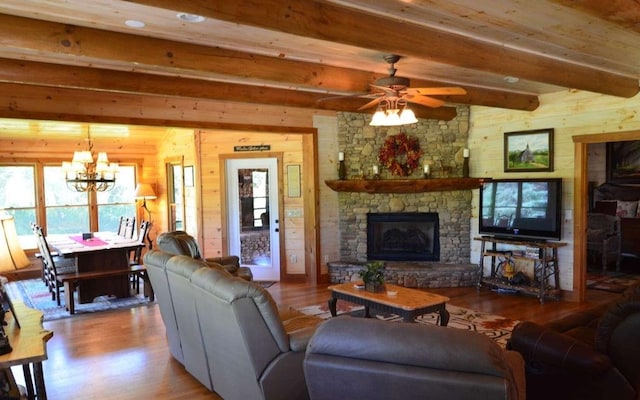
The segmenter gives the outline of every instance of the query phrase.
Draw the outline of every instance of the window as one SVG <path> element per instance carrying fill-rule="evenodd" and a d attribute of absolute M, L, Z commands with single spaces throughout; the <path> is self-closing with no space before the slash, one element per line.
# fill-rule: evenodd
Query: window
<path fill-rule="evenodd" d="M 110 191 L 101 192 L 97 193 L 98 215 L 98 222 L 99 230 L 104 231 L 118 231 L 119 220 L 121 216 L 136 217 L 135 201 L 134 196 L 136 183 L 135 178 L 135 168 L 132 166 L 120 166 L 115 187 Z"/>
<path fill-rule="evenodd" d="M 67 188 L 64 182 L 65 177 L 61 166 L 44 166 L 44 193 L 47 234 L 67 234 L 90 231 L 89 212 L 89 197 L 87 193 L 81 193 L 73 191 Z"/>
<path fill-rule="evenodd" d="M 120 165 L 116 185 L 111 191 L 96 193 L 78 193 L 67 188 L 64 181 L 64 174 L 60 165 L 0 165 L 0 185 L 4 189 L 0 194 L 0 209 L 14 216 L 18 235 L 23 249 L 36 249 L 36 243 L 30 224 L 35 222 L 46 227 L 47 234 L 65 234 L 95 231 L 117 231 L 118 223 L 120 215 L 136 216 L 136 209 L 134 195 L 136 180 L 136 165 Z M 45 203 L 38 205 L 37 200 L 41 196 Z M 38 183 L 37 176 L 42 176 L 42 183 Z M 40 186 L 43 194 L 39 195 Z"/>
<path fill-rule="evenodd" d="M 34 248 L 36 244 L 35 240 L 30 224 L 36 221 L 36 197 L 35 174 L 35 166 L 31 165 L 27 165 L 21 166 L 17 165 L 11 166 L 5 165 L 0 167 L 0 185 L 3 189 L 0 193 L 0 209 L 9 214 L 14 216 L 15 220 L 16 230 L 23 248 Z"/>

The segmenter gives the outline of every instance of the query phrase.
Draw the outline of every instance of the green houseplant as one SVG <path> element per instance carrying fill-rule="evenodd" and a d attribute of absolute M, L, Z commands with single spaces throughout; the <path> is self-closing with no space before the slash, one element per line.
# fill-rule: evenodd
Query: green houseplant
<path fill-rule="evenodd" d="M 372 292 L 385 292 L 384 279 L 384 263 L 380 261 L 375 261 L 373 262 L 367 263 L 365 268 L 359 271 L 359 274 L 363 281 L 365 285 L 365 290 Z"/>

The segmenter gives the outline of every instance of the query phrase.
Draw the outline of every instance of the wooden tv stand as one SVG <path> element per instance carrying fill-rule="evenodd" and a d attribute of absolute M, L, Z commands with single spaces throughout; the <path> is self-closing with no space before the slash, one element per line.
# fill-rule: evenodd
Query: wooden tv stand
<path fill-rule="evenodd" d="M 481 254 L 478 269 L 478 289 L 484 284 L 501 289 L 537 296 L 542 304 L 547 296 L 556 300 L 560 298 L 560 293 L 558 259 L 558 248 L 567 245 L 563 242 L 551 242 L 535 240 L 523 240 L 485 236 L 473 238 L 481 242 Z M 517 259 L 531 261 L 534 269 L 534 279 L 531 285 L 519 285 L 511 283 L 503 277 L 504 267 Z M 485 257 L 491 257 L 491 268 L 489 276 L 484 276 L 484 263 Z M 496 244 L 506 244 L 513 247 L 513 249 L 502 251 L 497 251 Z M 491 244 L 490 249 L 485 248 L 487 243 Z M 553 277 L 552 286 L 548 281 Z"/>

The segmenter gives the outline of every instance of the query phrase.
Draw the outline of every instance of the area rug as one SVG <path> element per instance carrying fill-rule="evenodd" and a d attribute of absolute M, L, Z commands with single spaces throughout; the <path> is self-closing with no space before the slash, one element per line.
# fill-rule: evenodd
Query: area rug
<path fill-rule="evenodd" d="M 628 287 L 637 283 L 640 281 L 640 275 L 634 275 L 611 271 L 613 272 L 595 273 L 588 273 L 587 278 L 587 288 L 589 289 L 600 290 L 617 293 L 623 293 Z"/>
<path fill-rule="evenodd" d="M 477 332 L 485 335 L 497 342 L 500 346 L 505 347 L 507 342 L 511 335 L 513 328 L 519 321 L 485 313 L 449 304 L 446 307 L 450 314 L 450 319 L 447 326 L 450 328 L 462 329 Z M 331 316 L 327 304 L 323 305 L 317 305 L 301 308 L 300 311 L 309 315 L 314 315 L 325 319 Z M 343 301 L 337 301 L 337 313 L 340 314 L 348 313 L 354 315 L 362 314 L 363 307 L 359 306 Z M 432 325 L 439 325 L 439 315 L 435 313 L 423 315 L 417 318 L 415 322 Z M 394 314 L 388 314 L 384 315 L 376 315 L 376 318 L 383 320 L 398 322 L 402 321 L 402 318 Z"/>
<path fill-rule="evenodd" d="M 8 295 L 12 301 L 21 301 L 28 307 L 40 310 L 44 313 L 44 321 L 51 321 L 80 315 L 119 309 L 126 309 L 150 304 L 154 304 L 142 295 L 143 291 L 142 284 L 140 289 L 140 293 L 127 298 L 117 298 L 106 296 L 97 297 L 92 303 L 80 304 L 76 301 L 75 314 L 71 316 L 64 306 L 64 293 L 62 299 L 61 306 L 58 306 L 56 301 L 52 300 L 51 295 L 41 279 L 33 279 L 10 282 L 4 285 Z"/>

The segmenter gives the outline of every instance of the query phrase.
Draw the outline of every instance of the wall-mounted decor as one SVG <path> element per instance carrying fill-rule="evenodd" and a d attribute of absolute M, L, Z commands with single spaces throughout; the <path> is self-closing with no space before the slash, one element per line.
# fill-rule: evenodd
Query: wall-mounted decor
<path fill-rule="evenodd" d="M 288 197 L 301 197 L 301 188 L 300 169 L 300 165 L 288 165 L 287 168 Z"/>
<path fill-rule="evenodd" d="M 526 131 L 508 132 L 504 133 L 504 172 L 534 172 L 553 171 L 553 158 L 554 128 L 544 129 Z"/>
<path fill-rule="evenodd" d="M 194 167 L 192 166 L 185 166 L 184 169 L 184 186 L 187 187 L 193 187 L 194 185 Z"/>
<path fill-rule="evenodd" d="M 621 184 L 636 184 L 640 183 L 640 140 L 633 141 L 611 142 L 607 143 L 607 167 L 606 171 L 607 177 L 607 182 Z"/>

